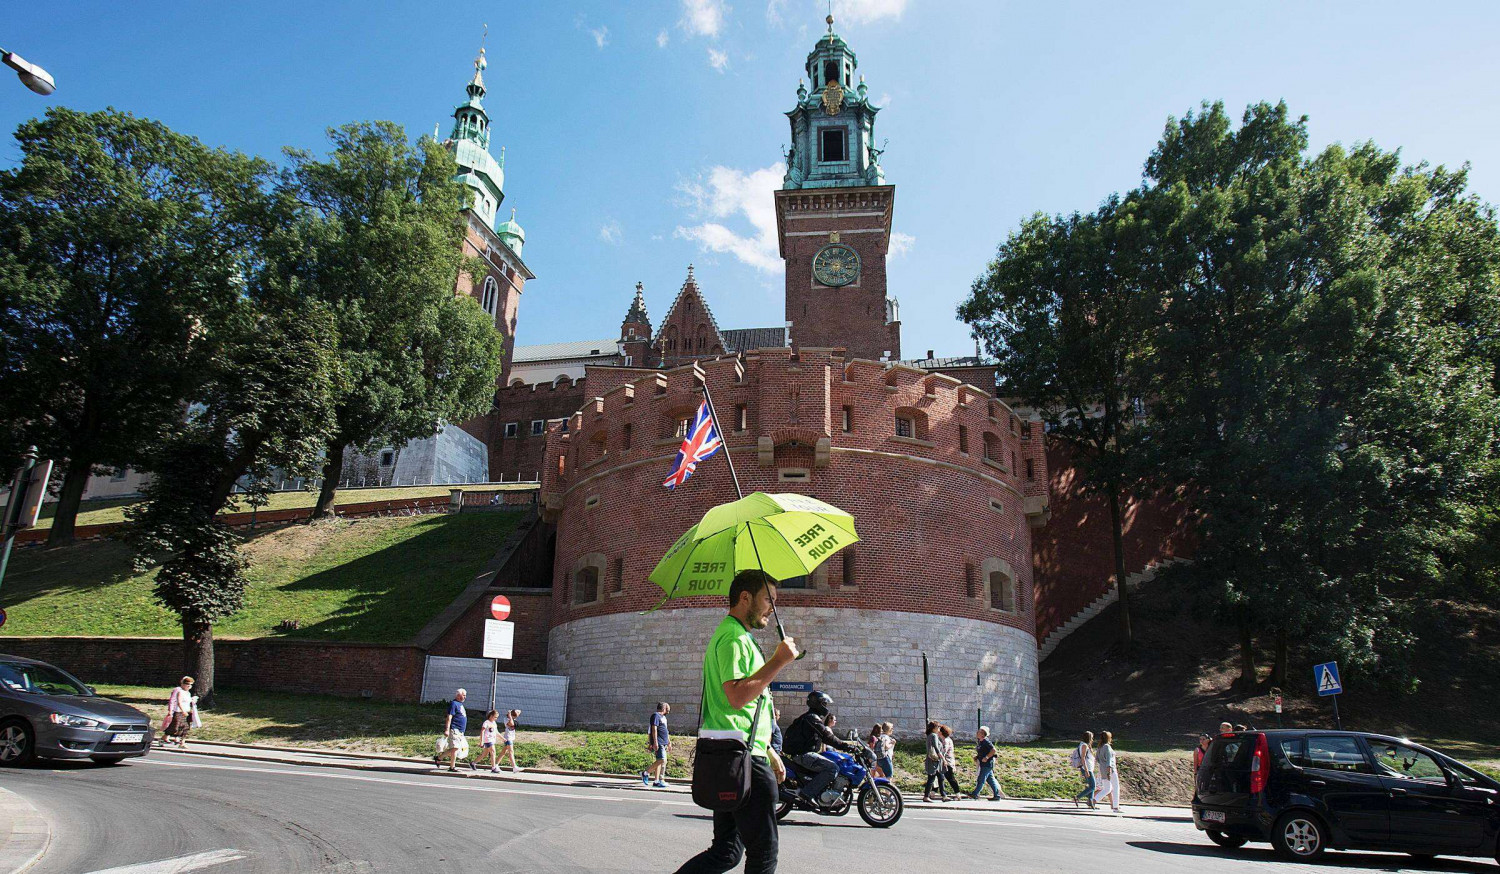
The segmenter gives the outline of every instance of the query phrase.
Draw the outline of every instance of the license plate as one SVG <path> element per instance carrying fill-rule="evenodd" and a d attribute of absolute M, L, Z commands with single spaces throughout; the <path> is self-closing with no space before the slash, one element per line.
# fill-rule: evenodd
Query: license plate
<path fill-rule="evenodd" d="M 117 733 L 112 736 L 111 744 L 128 744 L 141 743 L 144 739 L 146 735 L 142 732 L 135 732 L 131 733 Z"/>
<path fill-rule="evenodd" d="M 1221 823 L 1225 822 L 1225 813 L 1218 811 L 1202 811 L 1200 817 L 1205 822 L 1214 822 Z"/>

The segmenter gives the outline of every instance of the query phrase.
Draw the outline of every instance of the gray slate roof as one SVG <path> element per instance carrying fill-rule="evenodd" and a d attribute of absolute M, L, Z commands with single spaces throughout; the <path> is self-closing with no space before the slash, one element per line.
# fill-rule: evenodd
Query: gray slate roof
<path fill-rule="evenodd" d="M 617 341 L 613 337 L 608 339 L 575 341 L 514 347 L 513 363 L 614 356 L 618 354 Z"/>
<path fill-rule="evenodd" d="M 980 358 L 976 356 L 954 356 L 904 360 L 899 363 L 923 369 L 930 369 L 985 366 L 992 366 L 996 364 L 994 360 Z"/>
<path fill-rule="evenodd" d="M 728 329 L 721 332 L 727 347 L 727 351 L 742 352 L 763 348 L 781 348 L 785 346 L 786 332 L 781 326 L 772 328 L 760 328 Z"/>

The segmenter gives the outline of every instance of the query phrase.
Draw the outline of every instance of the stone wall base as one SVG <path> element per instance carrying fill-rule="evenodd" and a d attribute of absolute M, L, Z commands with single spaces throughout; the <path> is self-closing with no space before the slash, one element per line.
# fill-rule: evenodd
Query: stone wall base
<path fill-rule="evenodd" d="M 840 735 L 853 728 L 862 738 L 876 721 L 892 721 L 902 739 L 920 738 L 925 727 L 921 653 L 928 655 L 930 680 L 926 690 L 932 718 L 951 725 L 960 738 L 973 737 L 978 709 L 997 740 L 1014 741 L 1034 740 L 1041 732 L 1036 637 L 1022 629 L 977 620 L 908 612 L 787 606 L 780 611 L 785 628 L 809 654 L 780 674 L 781 681 L 810 681 L 833 697 Z M 656 701 L 672 703 L 671 723 L 678 732 L 691 732 L 697 727 L 704 647 L 724 613 L 718 609 L 676 608 L 640 615 L 633 612 L 581 618 L 550 630 L 547 672 L 570 676 L 569 724 L 580 727 L 645 726 Z M 783 726 L 805 710 L 805 693 L 775 693 Z M 770 654 L 778 640 L 773 626 L 755 633 L 763 652 Z"/>

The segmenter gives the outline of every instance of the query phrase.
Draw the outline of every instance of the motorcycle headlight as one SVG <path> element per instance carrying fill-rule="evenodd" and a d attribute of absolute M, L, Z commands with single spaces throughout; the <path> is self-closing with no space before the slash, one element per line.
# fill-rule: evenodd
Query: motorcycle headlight
<path fill-rule="evenodd" d="M 59 713 L 51 713 L 48 718 L 54 724 L 78 728 L 98 728 L 102 726 L 102 722 L 92 719 L 74 715 Z"/>

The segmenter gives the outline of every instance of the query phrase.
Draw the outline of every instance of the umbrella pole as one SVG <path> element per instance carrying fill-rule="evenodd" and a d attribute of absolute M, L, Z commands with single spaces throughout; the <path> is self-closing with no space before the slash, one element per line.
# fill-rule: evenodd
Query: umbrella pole
<path fill-rule="evenodd" d="M 727 461 L 738 499 L 744 496 L 734 468 L 730 451 L 726 438 L 726 434 L 719 421 L 715 405 L 713 401 L 705 378 L 702 385 L 706 403 L 716 432 L 720 435 L 720 439 L 723 446 L 723 453 Z"/>

